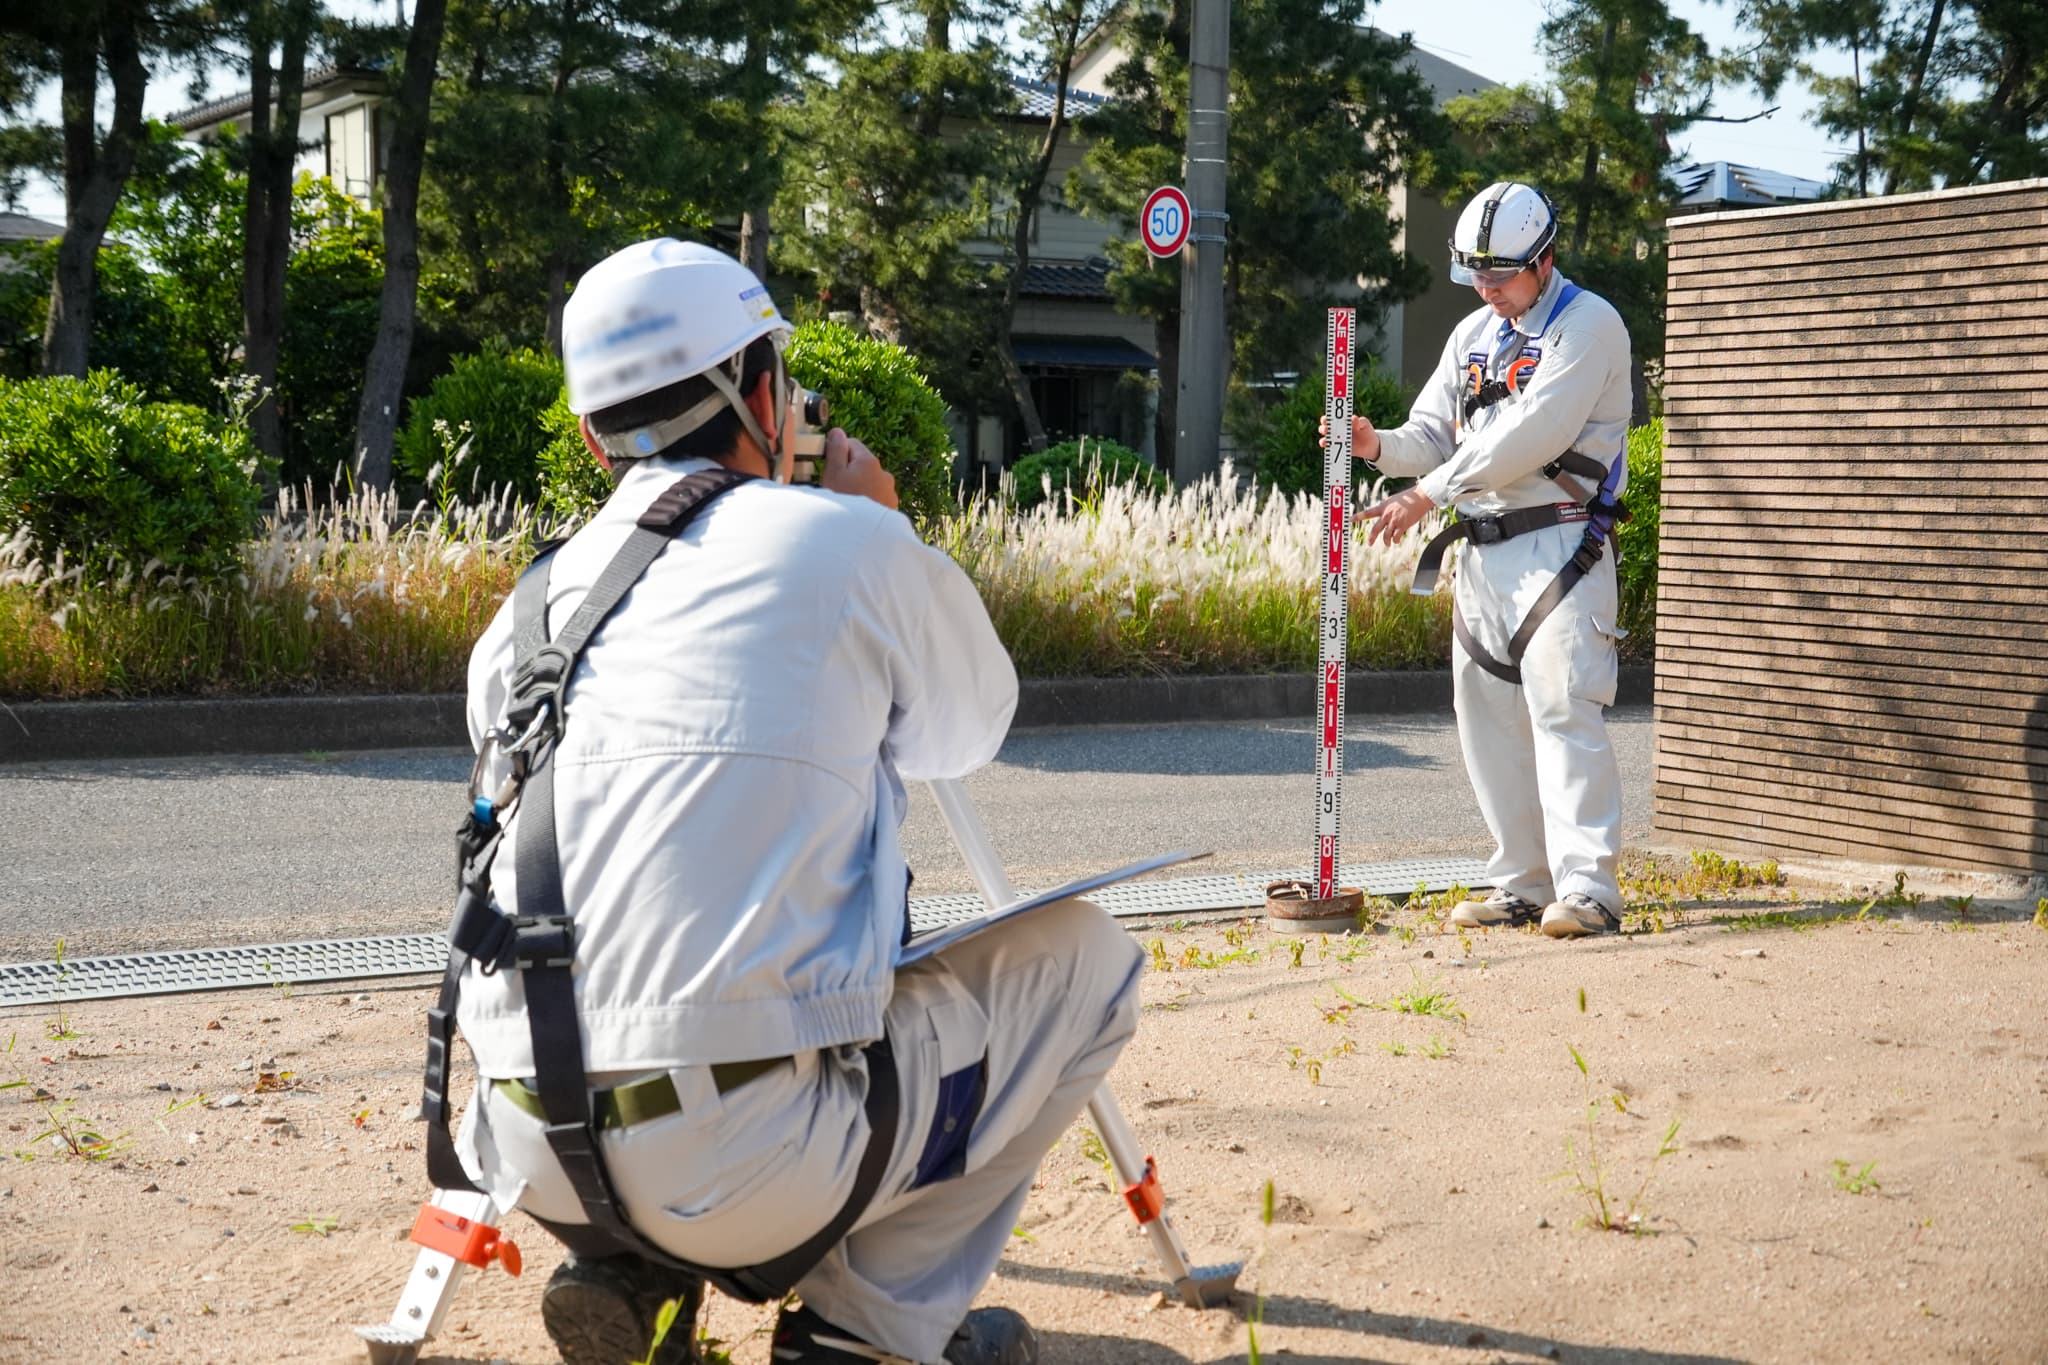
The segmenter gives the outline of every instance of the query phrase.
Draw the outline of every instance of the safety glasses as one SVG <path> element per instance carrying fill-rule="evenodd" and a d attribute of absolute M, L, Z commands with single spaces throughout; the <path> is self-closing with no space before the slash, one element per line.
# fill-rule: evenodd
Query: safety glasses
<path fill-rule="evenodd" d="M 1527 263 L 1503 260 L 1496 257 L 1473 257 L 1454 252 L 1450 267 L 1450 275 L 1454 282 L 1488 288 L 1496 288 L 1506 285 L 1530 267 Z"/>

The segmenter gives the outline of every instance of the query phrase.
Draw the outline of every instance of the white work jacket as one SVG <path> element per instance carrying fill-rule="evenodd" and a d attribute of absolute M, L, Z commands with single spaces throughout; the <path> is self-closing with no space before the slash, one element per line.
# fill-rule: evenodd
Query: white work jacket
<path fill-rule="evenodd" d="M 974 587 L 948 556 L 921 543 L 905 517 L 864 498 L 756 480 L 726 492 L 662 552 L 587 645 L 565 696 L 566 726 L 555 758 L 557 823 L 565 902 L 576 923 L 575 982 L 589 1071 L 634 1071 L 780 1056 L 880 1038 L 905 916 L 906 868 L 898 837 L 906 802 L 901 779 L 959 778 L 995 755 L 1015 709 L 1017 678 Z M 560 631 L 649 504 L 678 478 L 710 462 L 653 460 L 631 470 L 595 520 L 555 555 L 548 593 L 550 634 Z M 485 1077 L 526 1077 L 534 1072 L 519 972 L 468 970 L 458 1019 Z M 514 662 L 509 599 L 473 650 L 467 719 L 473 742 L 502 720 Z M 516 847 L 524 832 L 516 814 L 494 865 L 494 897 L 506 912 L 517 908 Z"/>
<path fill-rule="evenodd" d="M 1439 507 L 1455 506 L 1472 516 L 1559 502 L 1565 490 L 1541 473 L 1542 467 L 1572 449 L 1608 466 L 1623 457 L 1632 405 L 1629 337 L 1617 312 L 1608 302 L 1582 289 L 1559 308 L 1569 281 L 1555 269 L 1531 309 L 1509 324 L 1483 306 L 1455 327 L 1434 373 L 1417 398 L 1405 425 L 1381 433 L 1377 467 L 1384 475 L 1417 477 L 1417 487 Z M 1463 421 L 1465 399 L 1487 377 L 1511 382 L 1513 393 Z M 1578 501 L 1592 495 L 1586 480 L 1566 480 Z M 1618 495 L 1626 480 L 1625 459 L 1613 491 Z"/>

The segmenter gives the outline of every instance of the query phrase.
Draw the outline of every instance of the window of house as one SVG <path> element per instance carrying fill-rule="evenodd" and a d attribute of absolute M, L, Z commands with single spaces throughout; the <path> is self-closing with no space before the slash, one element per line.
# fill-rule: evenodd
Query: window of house
<path fill-rule="evenodd" d="M 374 128 L 374 119 L 370 105 L 359 105 L 343 112 L 327 116 L 325 121 L 326 137 L 327 174 L 337 187 L 352 197 L 365 202 L 370 200 L 376 176 Z"/>

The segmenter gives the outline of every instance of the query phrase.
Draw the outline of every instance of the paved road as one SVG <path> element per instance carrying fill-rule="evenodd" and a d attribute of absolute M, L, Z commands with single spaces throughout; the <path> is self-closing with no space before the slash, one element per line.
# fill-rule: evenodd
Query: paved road
<path fill-rule="evenodd" d="M 456 750 L 411 750 L 296 758 L 262 757 L 70 762 L 0 768 L 0 961 L 47 958 L 60 935 L 70 956 L 439 929 L 453 881 L 450 842 L 470 759 Z M 1013 736 L 995 763 L 968 782 L 1016 883 L 1037 886 L 1184 844 L 1214 849 L 1216 858 L 1194 871 L 1265 871 L 1307 863 L 1313 790 L 1308 723 L 1259 723 L 1049 729 Z M 1488 852 L 1448 717 L 1361 717 L 1346 735 L 1345 861 Z M 928 796 L 916 787 L 905 841 L 923 893 L 973 889 Z M 1616 710 L 1612 723 L 1625 777 L 1627 838 L 1648 835 L 1652 725 L 1649 707 Z"/>

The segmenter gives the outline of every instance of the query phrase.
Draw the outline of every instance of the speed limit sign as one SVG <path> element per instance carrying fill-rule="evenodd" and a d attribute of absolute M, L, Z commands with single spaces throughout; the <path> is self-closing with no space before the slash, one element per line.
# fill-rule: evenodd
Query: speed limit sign
<path fill-rule="evenodd" d="M 1176 186 L 1161 186 L 1147 197 L 1140 216 L 1141 237 L 1147 250 L 1156 257 L 1170 257 L 1180 252 L 1188 239 L 1192 218 L 1189 202 L 1184 192 Z"/>

